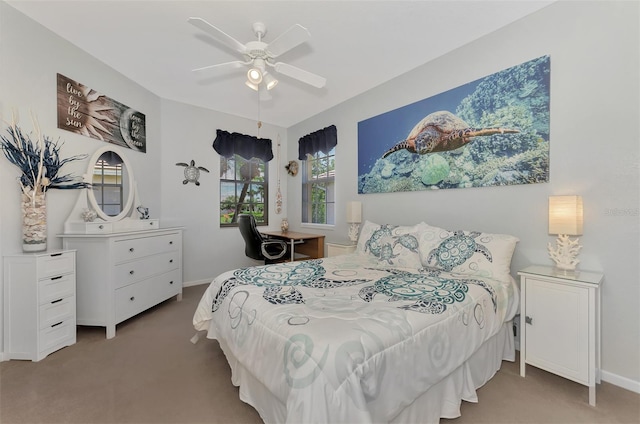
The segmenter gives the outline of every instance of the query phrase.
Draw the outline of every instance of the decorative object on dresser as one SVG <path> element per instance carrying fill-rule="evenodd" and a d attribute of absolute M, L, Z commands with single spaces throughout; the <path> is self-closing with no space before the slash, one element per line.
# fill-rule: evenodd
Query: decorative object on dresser
<path fill-rule="evenodd" d="M 349 238 L 354 245 L 358 239 L 359 226 L 361 222 L 362 208 L 361 202 L 352 201 L 347 203 L 347 223 L 349 223 Z"/>
<path fill-rule="evenodd" d="M 57 350 L 76 343 L 76 298 L 75 251 L 71 250 L 5 255 L 4 261 L 4 354 L 7 359 L 18 359 L 38 361 Z"/>
<path fill-rule="evenodd" d="M 159 219 L 149 219 L 148 208 L 143 207 L 139 197 L 133 169 L 123 150 L 113 146 L 106 146 L 98 149 L 92 156 L 88 163 L 87 172 L 84 176 L 85 184 L 91 184 L 93 190 L 83 190 L 78 197 L 75 205 L 64 224 L 64 234 L 108 234 L 159 228 Z M 95 212 L 96 216 L 93 220 L 86 220 L 87 210 Z M 142 216 L 138 217 L 139 212 Z"/>
<path fill-rule="evenodd" d="M 0 136 L 0 146 L 6 158 L 23 172 L 18 179 L 22 192 L 23 240 L 23 251 L 28 252 L 45 251 L 47 247 L 46 202 L 46 191 L 50 189 L 77 189 L 89 187 L 89 183 L 81 181 L 70 175 L 58 175 L 60 168 L 69 161 L 84 159 L 87 155 L 80 155 L 60 160 L 59 153 L 60 147 L 49 138 L 41 133 L 37 120 L 32 114 L 32 120 L 36 135 L 36 139 L 32 140 L 30 135 L 25 134 L 17 125 L 17 120 L 14 113 L 11 126 L 7 129 L 11 137 Z"/>
<path fill-rule="evenodd" d="M 576 270 L 576 265 L 580 262 L 577 257 L 582 247 L 578 244 L 580 239 L 570 240 L 569 235 L 583 235 L 583 204 L 581 196 L 570 196 L 549 196 L 549 205 L 548 230 L 549 234 L 558 234 L 555 250 L 549 242 L 548 249 L 551 259 L 555 262 L 558 269 L 570 272 Z"/>
<path fill-rule="evenodd" d="M 525 378 L 526 364 L 532 365 L 589 387 L 589 405 L 596 406 L 596 383 L 600 383 L 601 355 L 601 307 L 600 286 L 604 278 L 603 274 L 595 272 L 574 272 L 569 275 L 553 267 L 533 265 L 520 271 L 521 285 L 520 327 L 521 331 L 520 350 L 520 375 Z"/>

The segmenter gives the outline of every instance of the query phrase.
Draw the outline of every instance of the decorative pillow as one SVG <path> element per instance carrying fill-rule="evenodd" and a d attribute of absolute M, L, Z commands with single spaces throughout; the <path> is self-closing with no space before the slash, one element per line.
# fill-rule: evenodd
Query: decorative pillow
<path fill-rule="evenodd" d="M 510 270 L 511 259 L 517 243 L 519 239 L 510 235 L 500 234 L 493 234 L 459 230 L 451 231 L 436 227 L 425 225 L 420 233 L 419 242 L 419 251 L 422 264 L 425 268 L 481 277 L 487 277 L 502 281 L 511 281 Z"/>
<path fill-rule="evenodd" d="M 383 264 L 389 265 L 397 267 L 418 269 L 422 267 L 418 248 L 419 246 L 418 237 L 423 223 L 412 226 L 398 226 L 386 224 L 381 225 L 373 223 L 369 221 L 365 221 L 359 236 L 357 247 L 357 251 L 374 257 Z"/>

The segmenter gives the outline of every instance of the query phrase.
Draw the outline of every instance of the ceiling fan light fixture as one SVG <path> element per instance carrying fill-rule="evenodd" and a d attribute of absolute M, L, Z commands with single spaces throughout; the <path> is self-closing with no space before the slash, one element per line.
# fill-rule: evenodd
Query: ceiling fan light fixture
<path fill-rule="evenodd" d="M 245 84 L 247 86 L 253 90 L 256 91 L 260 90 L 259 89 L 259 85 L 257 84 L 255 84 L 250 81 L 246 81 Z"/>
<path fill-rule="evenodd" d="M 256 85 L 260 84 L 262 82 L 263 78 L 263 74 L 261 70 L 257 68 L 251 68 L 247 73 L 247 77 L 248 81 Z"/>
<path fill-rule="evenodd" d="M 267 90 L 271 90 L 272 89 L 278 84 L 278 80 L 273 77 L 272 75 L 265 71 L 263 75 L 263 80 L 265 83 Z"/>

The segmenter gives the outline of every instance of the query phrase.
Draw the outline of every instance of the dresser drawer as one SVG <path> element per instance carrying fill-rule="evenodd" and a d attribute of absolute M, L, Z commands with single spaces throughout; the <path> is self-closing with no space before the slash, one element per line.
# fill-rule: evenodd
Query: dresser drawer
<path fill-rule="evenodd" d="M 39 287 L 39 304 L 41 305 L 73 295 L 75 292 L 75 274 L 67 274 L 38 281 Z"/>
<path fill-rule="evenodd" d="M 48 351 L 52 349 L 56 349 L 75 343 L 76 335 L 76 326 L 75 319 L 72 317 L 61 322 L 55 323 L 48 327 L 39 331 L 39 352 Z"/>
<path fill-rule="evenodd" d="M 75 268 L 75 256 L 74 252 L 64 252 L 62 253 L 55 253 L 44 256 L 38 256 L 36 264 L 38 278 L 46 278 L 74 272 Z"/>
<path fill-rule="evenodd" d="M 143 311 L 152 305 L 151 280 L 143 280 L 141 281 L 115 290 L 115 322 L 118 323 L 123 321 Z"/>
<path fill-rule="evenodd" d="M 115 276 L 114 287 L 119 288 L 147 278 L 151 276 L 167 272 L 173 269 L 178 269 L 180 262 L 180 251 L 175 251 L 166 253 L 150 256 L 134 261 L 125 262 L 115 266 Z"/>
<path fill-rule="evenodd" d="M 174 233 L 165 235 L 150 237 L 135 238 L 116 241 L 114 256 L 115 263 L 131 260 L 160 253 L 179 250 L 181 239 L 181 233 Z"/>
<path fill-rule="evenodd" d="M 154 304 L 159 303 L 182 292 L 182 283 L 181 272 L 178 268 L 170 272 L 154 277 L 153 282 Z"/>
<path fill-rule="evenodd" d="M 39 308 L 39 328 L 42 329 L 49 328 L 53 325 L 71 318 L 75 317 L 75 296 L 71 296 L 63 299 L 53 301 L 49 303 L 41 305 Z"/>

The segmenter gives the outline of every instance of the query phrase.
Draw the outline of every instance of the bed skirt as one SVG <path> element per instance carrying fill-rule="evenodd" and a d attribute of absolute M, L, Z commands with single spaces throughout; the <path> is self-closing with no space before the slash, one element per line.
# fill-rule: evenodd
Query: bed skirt
<path fill-rule="evenodd" d="M 515 346 L 511 320 L 505 323 L 497 334 L 485 342 L 469 359 L 415 400 L 397 415 L 391 423 L 439 423 L 440 418 L 455 418 L 460 416 L 461 401 L 477 402 L 476 390 L 490 380 L 500 368 L 503 360 L 515 361 Z M 232 383 L 239 388 L 240 399 L 255 408 L 266 424 L 287 423 L 286 406 L 236 360 L 221 340 L 220 345 L 229 363 L 232 373 Z"/>

